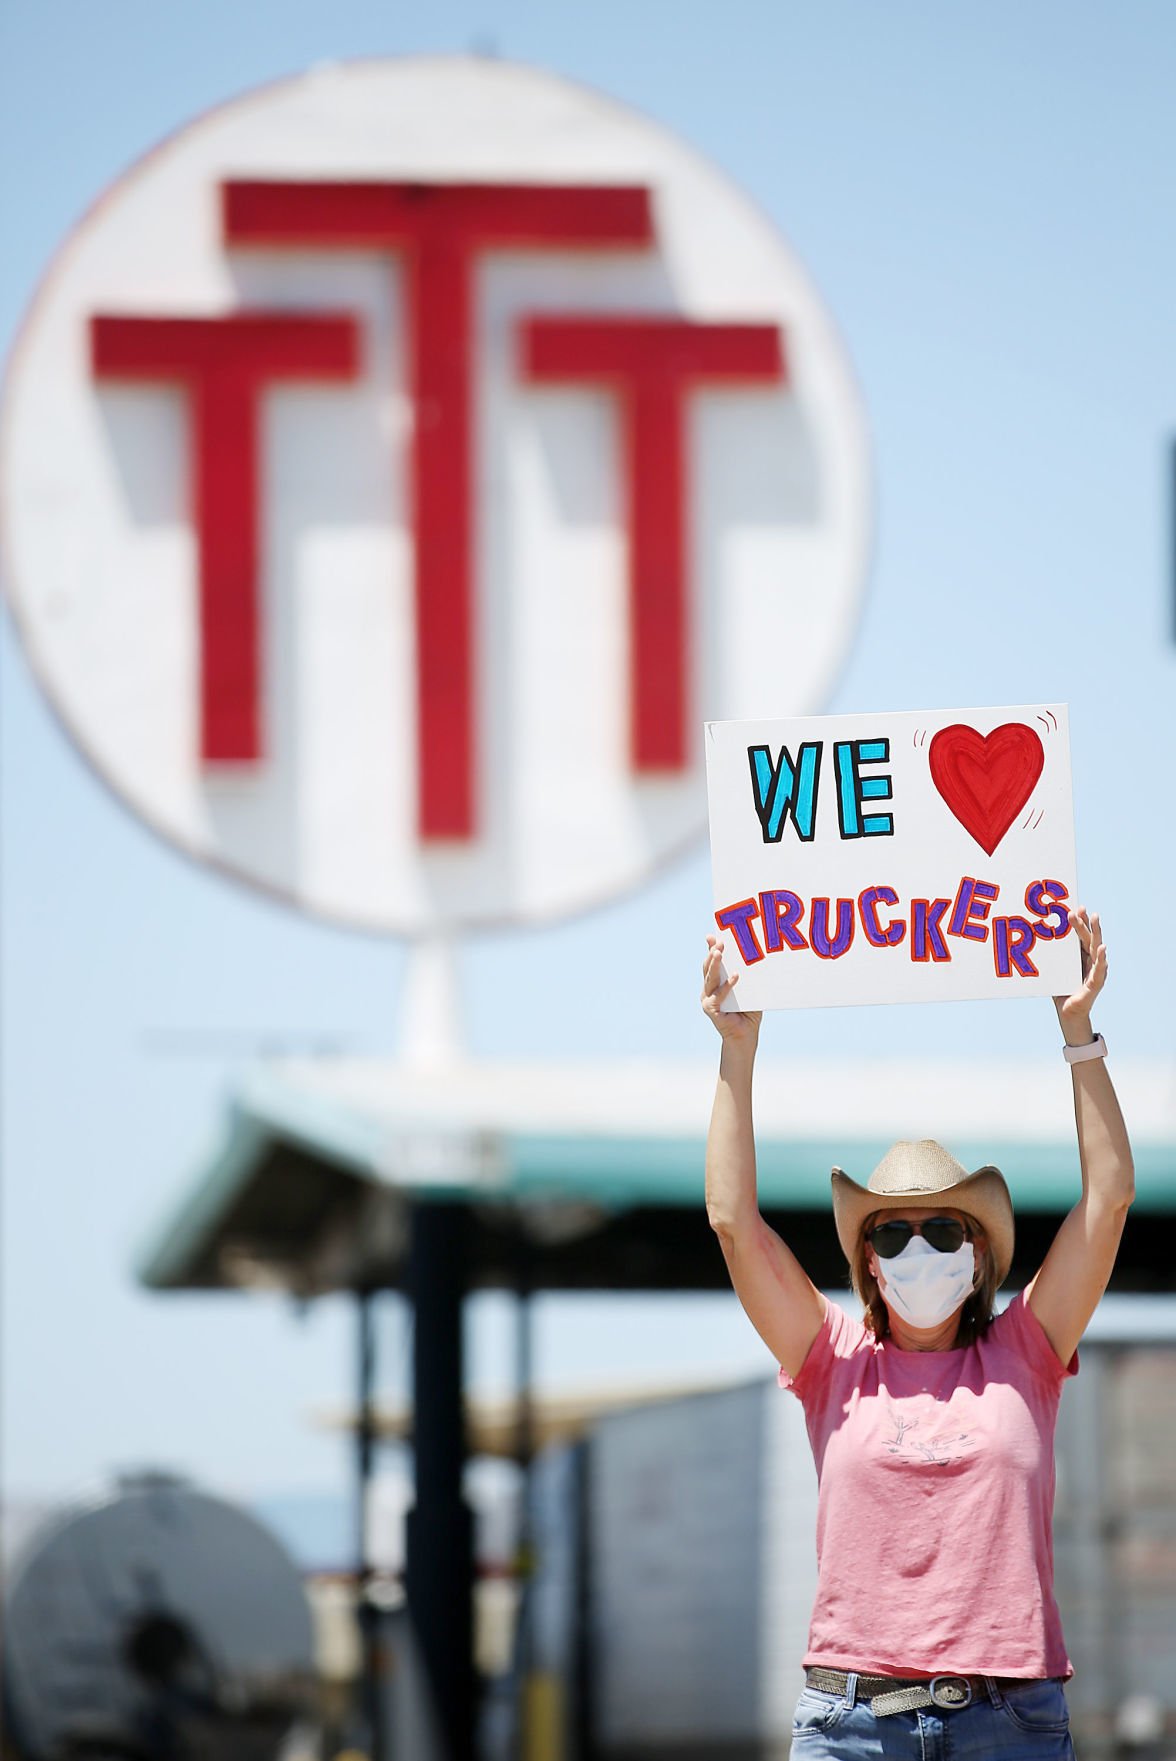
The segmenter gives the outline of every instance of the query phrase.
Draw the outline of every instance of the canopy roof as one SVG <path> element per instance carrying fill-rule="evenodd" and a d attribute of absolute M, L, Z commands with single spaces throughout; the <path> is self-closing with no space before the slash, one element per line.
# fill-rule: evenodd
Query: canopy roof
<path fill-rule="evenodd" d="M 464 1201 L 470 1216 L 470 1282 L 551 1288 L 700 1288 L 721 1284 L 725 1275 L 702 1210 L 704 1146 L 715 1072 L 713 1063 L 521 1064 L 470 1061 L 425 1069 L 381 1059 L 291 1060 L 258 1067 L 242 1081 L 228 1108 L 224 1137 L 140 1260 L 140 1277 L 150 1288 L 179 1289 L 271 1286 L 303 1294 L 400 1283 L 412 1200 Z M 829 1173 L 834 1162 L 862 1180 L 896 1137 L 936 1136 L 970 1168 L 994 1161 L 1008 1178 L 1017 1208 L 1019 1258 L 1035 1263 L 1056 1221 L 1079 1193 L 1079 1171 L 1068 1073 L 1060 1059 L 1044 1065 L 889 1061 L 763 1064 L 756 1075 L 756 1111 L 760 1201 L 766 1215 L 783 1222 L 812 1276 L 835 1282 L 844 1274 L 831 1223 Z M 1115 1076 L 1136 1151 L 1138 1201 L 1120 1272 L 1129 1283 L 1170 1283 L 1171 1231 L 1141 1228 L 1138 1219 L 1176 1216 L 1176 1063 L 1116 1063 Z"/>

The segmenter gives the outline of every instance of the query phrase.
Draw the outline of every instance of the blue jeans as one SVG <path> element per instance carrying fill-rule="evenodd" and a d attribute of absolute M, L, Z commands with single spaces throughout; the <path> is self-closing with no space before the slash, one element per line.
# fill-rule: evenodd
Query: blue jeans
<path fill-rule="evenodd" d="M 992 1685 L 992 1698 L 980 1693 L 969 1706 L 954 1710 L 929 1707 L 918 1711 L 875 1716 L 867 1702 L 856 1700 L 856 1678 L 852 1677 L 844 1695 L 804 1689 L 797 1704 L 792 1736 L 791 1761 L 1075 1761 L 1062 1682 L 1055 1680 L 1027 1682 L 1013 1687 Z"/>

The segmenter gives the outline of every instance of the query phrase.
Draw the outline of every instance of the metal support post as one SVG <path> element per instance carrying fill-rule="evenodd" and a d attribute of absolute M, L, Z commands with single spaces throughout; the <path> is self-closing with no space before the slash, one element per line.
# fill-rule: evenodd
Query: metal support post
<path fill-rule="evenodd" d="M 413 1209 L 407 1290 L 414 1309 L 413 1380 L 415 1503 L 407 1519 L 406 1583 L 409 1613 L 446 1749 L 446 1761 L 473 1761 L 475 1688 L 473 1657 L 473 1528 L 471 1514 L 461 1495 L 465 1448 L 463 1416 L 462 1308 L 466 1274 L 466 1211 L 459 1203 L 420 1202 Z"/>
<path fill-rule="evenodd" d="M 370 1595 L 373 1572 L 371 1560 L 370 1519 L 370 1489 L 374 1463 L 375 1423 L 373 1400 L 375 1372 L 375 1348 L 373 1294 L 370 1290 L 357 1290 L 358 1350 L 356 1453 L 357 1483 L 357 1615 L 360 1631 L 362 1656 L 361 1709 L 371 1761 L 388 1761 L 385 1713 L 384 1653 L 380 1630 L 380 1613 Z"/>

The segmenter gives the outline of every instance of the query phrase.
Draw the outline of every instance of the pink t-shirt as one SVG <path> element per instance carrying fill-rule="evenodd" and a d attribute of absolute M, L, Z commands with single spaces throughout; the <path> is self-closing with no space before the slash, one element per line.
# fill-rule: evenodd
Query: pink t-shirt
<path fill-rule="evenodd" d="M 1053 1588 L 1054 1431 L 1062 1384 L 1078 1367 L 1077 1355 L 1064 1367 L 1021 1293 L 971 1347 L 935 1352 L 906 1351 L 875 1337 L 833 1303 L 796 1378 L 780 1371 L 780 1384 L 795 1391 L 803 1404 L 818 1475 L 818 1586 L 804 1663 L 869 1673 L 922 1675 L 956 1673 L 1035 1678 L 1071 1675 Z"/>

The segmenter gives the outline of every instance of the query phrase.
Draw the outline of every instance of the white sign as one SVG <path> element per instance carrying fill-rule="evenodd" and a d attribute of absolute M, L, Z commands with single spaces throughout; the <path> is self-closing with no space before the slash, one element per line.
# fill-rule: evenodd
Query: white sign
<path fill-rule="evenodd" d="M 1049 706 L 710 723 L 705 730 L 716 919 L 724 940 L 725 973 L 741 975 L 726 1008 L 750 1009 L 1058 994 L 1076 988 L 1081 955 L 1063 906 L 1077 902 L 1067 706 Z"/>
<path fill-rule="evenodd" d="M 636 886 L 704 830 L 702 719 L 760 712 L 779 700 L 819 709 L 854 632 L 868 537 L 867 451 L 857 395 L 826 310 L 775 228 L 713 168 L 651 121 L 549 74 L 484 59 L 438 57 L 333 65 L 238 98 L 169 137 L 96 202 L 52 263 L 26 319 L 6 377 L 0 438 L 0 538 L 5 588 L 39 682 L 89 761 L 129 807 L 184 851 L 314 912 L 355 925 L 410 932 L 569 914 Z"/>

